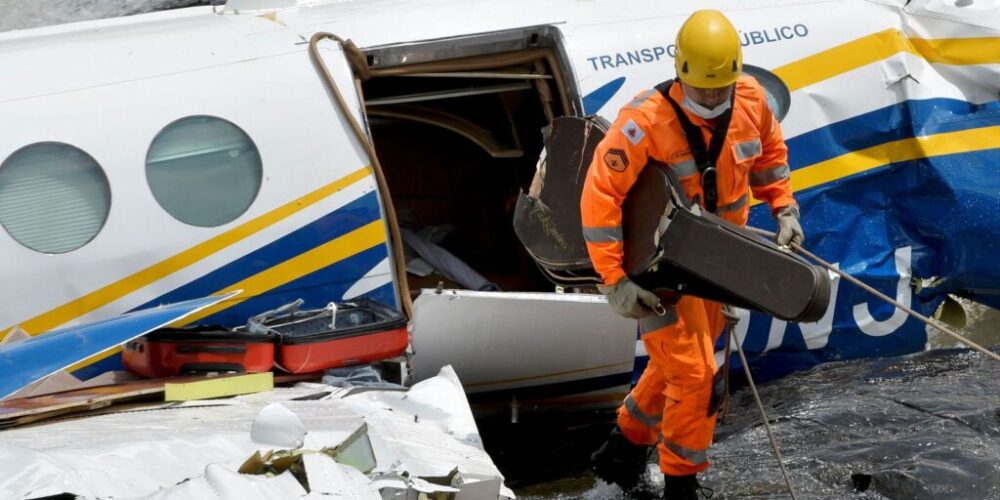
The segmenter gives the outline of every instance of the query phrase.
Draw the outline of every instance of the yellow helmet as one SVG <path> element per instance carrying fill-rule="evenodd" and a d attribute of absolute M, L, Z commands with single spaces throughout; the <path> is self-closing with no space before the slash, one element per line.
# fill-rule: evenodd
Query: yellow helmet
<path fill-rule="evenodd" d="M 676 38 L 675 67 L 680 80 L 689 85 L 701 88 L 719 88 L 734 84 L 742 68 L 742 53 L 738 33 L 728 19 L 718 10 L 700 10 L 693 13 L 681 27 Z"/>

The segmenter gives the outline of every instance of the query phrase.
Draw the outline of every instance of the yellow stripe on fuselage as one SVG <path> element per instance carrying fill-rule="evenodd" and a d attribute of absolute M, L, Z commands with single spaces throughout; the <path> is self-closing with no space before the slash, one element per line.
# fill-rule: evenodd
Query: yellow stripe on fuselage
<path fill-rule="evenodd" d="M 845 154 L 828 160 L 799 169 L 792 173 L 792 186 L 795 191 L 809 188 L 892 163 L 944 155 L 977 151 L 1000 147 L 997 139 L 1000 135 L 1000 125 L 910 138 L 890 142 Z"/>
<path fill-rule="evenodd" d="M 209 295 L 219 295 L 235 290 L 242 290 L 241 294 L 185 317 L 174 326 L 194 323 L 203 318 L 252 298 L 274 288 L 281 286 L 383 243 L 386 241 L 386 229 L 383 221 L 379 219 L 337 238 L 236 283 L 230 285 Z M 120 352 L 122 348 L 117 347 L 76 363 L 67 370 L 71 371 L 77 370 Z"/>
<path fill-rule="evenodd" d="M 897 29 L 888 29 L 826 50 L 775 69 L 774 73 L 780 77 L 792 92 L 802 88 L 884 59 L 900 52 L 908 52 L 919 56 L 931 63 L 962 65 L 1000 63 L 1000 38 L 923 39 L 906 37 Z"/>
<path fill-rule="evenodd" d="M 1000 38 L 923 39 L 906 37 L 897 29 L 888 29 L 845 43 L 778 68 L 774 70 L 792 92 L 889 57 L 900 52 L 908 52 L 919 56 L 931 63 L 962 65 L 1000 63 Z M 791 180 L 794 190 L 806 189 L 891 163 L 955 153 L 968 152 L 998 147 L 994 138 L 991 145 L 990 135 L 998 133 L 997 127 L 987 127 L 890 142 L 845 154 L 792 172 Z M 761 203 L 755 199 L 751 205 Z"/>
<path fill-rule="evenodd" d="M 366 166 L 309 193 L 162 261 L 19 324 L 21 328 L 30 334 L 35 335 L 52 329 L 106 305 L 171 274 L 177 272 L 265 229 L 284 219 L 371 175 L 371 168 Z M 0 339 L 4 338 L 13 326 L 0 330 Z M 240 296 L 248 298 L 246 292 Z"/>
<path fill-rule="evenodd" d="M 929 136 L 909 138 L 890 142 L 851 152 L 793 171 L 791 175 L 791 181 L 794 192 L 830 182 L 892 163 L 901 162 L 930 157 L 1000 148 L 1000 142 L 996 141 L 1000 134 L 1000 125 L 943 133 Z M 754 205 L 761 201 L 753 200 Z"/>
<path fill-rule="evenodd" d="M 352 256 L 386 242 L 386 228 L 381 218 L 366 225 L 268 269 L 210 294 L 217 295 L 240 289 L 244 292 L 232 299 L 221 302 L 184 318 L 176 326 L 192 323 L 217 312 L 259 295 L 267 291 L 303 277 Z"/>

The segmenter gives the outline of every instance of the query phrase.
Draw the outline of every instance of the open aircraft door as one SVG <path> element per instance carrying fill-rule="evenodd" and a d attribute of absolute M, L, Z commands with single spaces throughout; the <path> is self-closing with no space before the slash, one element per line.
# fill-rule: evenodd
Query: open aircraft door
<path fill-rule="evenodd" d="M 555 293 L 515 238 L 510 217 L 516 195 L 530 183 L 543 142 L 543 130 L 557 116 L 578 114 L 579 102 L 557 29 L 550 25 L 357 50 L 348 43 L 341 47 L 331 40 L 313 41 L 315 55 L 333 75 L 329 77 L 344 95 L 334 99 L 345 104 L 378 151 L 368 151 L 376 170 L 384 169 L 388 187 L 380 181 L 382 205 L 392 233 L 395 269 L 405 270 L 413 255 L 405 256 L 400 241 L 413 250 L 413 233 L 440 223 L 458 225 L 450 250 L 500 286 L 495 292 L 467 283 L 434 287 L 439 281 L 399 272 L 395 276 L 402 299 L 414 298 L 410 327 L 413 352 L 411 363 L 415 382 L 434 376 L 445 365 L 453 366 L 476 409 L 505 408 L 514 401 L 522 407 L 561 405 L 618 406 L 631 382 L 636 350 L 636 322 L 616 316 L 598 293 Z M 355 84 L 345 77 L 351 64 L 359 77 Z M 398 238 L 396 212 L 405 225 Z"/>
<path fill-rule="evenodd" d="M 616 407 L 628 391 L 632 378 L 637 348 L 635 321 L 618 316 L 592 287 L 583 293 L 555 286 L 555 292 L 507 292 L 442 289 L 424 289 L 415 300 L 412 330 L 415 374 L 418 380 L 434 376 L 443 365 L 451 364 L 462 381 L 471 402 L 479 409 L 523 408 Z M 544 170 L 546 152 L 543 148 L 538 164 Z"/>
<path fill-rule="evenodd" d="M 346 140 L 354 149 L 353 154 L 366 159 L 375 177 L 382 220 L 386 223 L 387 239 L 389 254 L 387 261 L 377 265 L 364 277 L 345 293 L 344 298 L 349 299 L 385 285 L 388 270 L 397 302 L 407 318 L 413 318 L 412 307 L 405 277 L 405 264 L 402 258 L 402 238 L 383 172 L 370 139 L 358 72 L 367 71 L 363 55 L 350 40 L 344 40 L 331 33 L 318 32 L 312 35 L 309 44 L 309 54 L 333 103 L 340 112 L 341 124 L 340 130 L 347 135 Z"/>

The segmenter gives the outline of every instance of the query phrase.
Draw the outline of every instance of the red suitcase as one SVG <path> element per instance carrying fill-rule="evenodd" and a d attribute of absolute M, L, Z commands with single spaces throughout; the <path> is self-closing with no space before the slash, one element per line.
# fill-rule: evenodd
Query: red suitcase
<path fill-rule="evenodd" d="M 408 338 L 406 318 L 399 312 L 388 306 L 370 299 L 360 299 L 337 304 L 336 320 L 332 329 L 330 325 L 333 316 L 331 308 L 314 310 L 294 311 L 264 320 L 259 326 L 251 326 L 252 331 L 267 330 L 277 337 L 278 351 L 276 365 L 290 373 L 306 373 L 344 366 L 369 363 L 398 356 L 406 349 Z"/>
<path fill-rule="evenodd" d="M 126 344 L 122 356 L 123 364 L 127 370 L 143 377 L 156 378 L 198 373 L 223 373 L 227 372 L 246 373 L 269 372 L 274 364 L 275 346 L 273 336 L 259 333 L 236 332 L 217 326 L 195 326 L 184 328 L 163 328 Z"/>

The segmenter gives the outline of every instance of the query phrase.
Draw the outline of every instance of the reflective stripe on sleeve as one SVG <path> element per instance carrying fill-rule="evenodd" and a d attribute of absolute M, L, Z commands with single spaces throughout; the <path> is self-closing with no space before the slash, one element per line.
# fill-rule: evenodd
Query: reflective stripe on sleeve
<path fill-rule="evenodd" d="M 655 89 L 651 89 L 646 91 L 640 95 L 634 98 L 627 106 L 629 108 L 636 108 L 642 105 L 649 97 L 653 95 L 656 91 Z"/>
<path fill-rule="evenodd" d="M 748 199 L 748 194 L 744 193 L 739 199 L 734 202 L 724 205 L 717 207 L 717 213 L 726 212 L 736 211 L 741 209 L 747 205 Z"/>
<path fill-rule="evenodd" d="M 583 226 L 583 236 L 586 241 L 592 243 L 599 243 L 618 242 L 623 241 L 623 234 L 621 226 L 607 227 L 591 227 Z"/>
<path fill-rule="evenodd" d="M 697 173 L 697 165 L 693 159 L 677 163 L 671 163 L 670 166 L 673 171 L 680 177 L 688 176 Z"/>
<path fill-rule="evenodd" d="M 707 463 L 708 460 L 707 455 L 707 450 L 696 450 L 687 448 L 666 440 L 664 438 L 663 442 L 668 449 L 679 456 L 691 462 L 692 464 L 697 465 Z"/>
<path fill-rule="evenodd" d="M 750 141 L 735 144 L 736 160 L 740 161 L 752 158 L 761 154 L 761 143 L 759 139 L 755 139 Z"/>
<path fill-rule="evenodd" d="M 767 185 L 780 180 L 788 179 L 790 176 L 790 170 L 787 164 L 783 164 L 760 171 L 749 173 L 749 182 L 752 187 L 758 187 Z"/>
<path fill-rule="evenodd" d="M 671 306 L 663 316 L 653 315 L 640 318 L 639 323 L 640 334 L 645 335 L 665 327 L 672 326 L 678 322 L 678 318 L 675 307 Z"/>
<path fill-rule="evenodd" d="M 630 394 L 625 397 L 624 404 L 629 414 L 634 418 L 647 427 L 652 428 L 658 428 L 661 420 L 661 415 L 652 416 L 645 413 L 640 409 Z"/>

